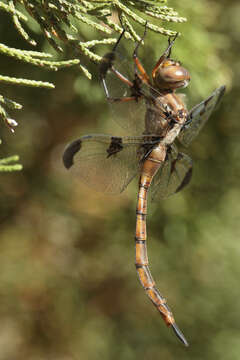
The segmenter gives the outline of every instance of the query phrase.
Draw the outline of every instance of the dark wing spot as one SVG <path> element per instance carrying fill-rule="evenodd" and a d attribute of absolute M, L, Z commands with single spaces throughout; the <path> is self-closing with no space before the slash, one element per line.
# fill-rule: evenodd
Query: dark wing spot
<path fill-rule="evenodd" d="M 122 140 L 122 138 L 120 137 L 113 137 L 112 136 L 111 141 L 109 148 L 106 150 L 108 155 L 107 154 L 107 158 L 108 158 L 113 155 L 118 153 L 119 152 L 123 149 Z"/>
<path fill-rule="evenodd" d="M 220 87 L 220 92 L 219 96 L 217 100 L 216 107 L 217 107 L 221 100 L 224 94 L 226 89 L 225 85 L 224 85 Z"/>
<path fill-rule="evenodd" d="M 177 189 L 176 188 L 176 193 L 182 190 L 184 187 L 188 185 L 192 177 L 193 167 L 192 169 L 192 164 L 191 162 L 191 166 L 187 172 L 181 183 Z M 182 158 L 182 154 L 180 152 L 178 155 L 178 159 L 181 159 Z"/>
<path fill-rule="evenodd" d="M 183 179 L 181 183 L 178 187 L 175 192 L 176 193 L 180 191 L 186 186 L 187 186 L 191 179 L 192 175 L 192 165 L 186 173 L 184 178 Z M 178 153 L 178 155 L 176 159 L 172 162 L 171 167 L 171 175 L 175 170 L 175 168 L 177 161 L 181 160 L 183 157 L 182 153 Z"/>
<path fill-rule="evenodd" d="M 81 139 L 74 141 L 68 145 L 64 152 L 63 157 L 63 161 L 64 165 L 68 170 L 73 164 L 73 160 L 74 156 L 81 148 Z"/>
<path fill-rule="evenodd" d="M 204 104 L 206 107 L 208 103 L 212 100 L 213 96 L 212 94 L 211 96 L 208 96 L 210 97 L 206 99 L 204 103 Z"/>
<path fill-rule="evenodd" d="M 216 103 L 211 106 L 210 109 L 214 106 L 214 108 L 218 108 L 217 107 L 223 96 L 226 88 L 224 85 L 222 86 L 218 89 L 218 95 Z M 216 94 L 215 92 L 215 94 L 210 96 L 210 97 L 205 100 L 204 105 L 205 106 L 203 110 L 200 114 L 201 116 L 205 111 L 205 109 L 210 101 L 211 101 Z"/>
<path fill-rule="evenodd" d="M 152 151 L 158 144 L 163 138 L 164 137 L 156 136 L 152 136 L 144 135 L 144 139 L 145 141 L 139 148 L 137 152 L 137 157 L 138 157 L 140 162 L 142 162 L 147 159 L 147 158 Z"/>
<path fill-rule="evenodd" d="M 175 167 L 177 160 L 176 158 L 173 162 L 172 160 L 171 167 L 171 174 L 175 171 Z M 166 159 L 168 160 L 169 157 L 167 153 Z"/>
<path fill-rule="evenodd" d="M 130 89 L 130 95 L 134 97 L 135 97 L 135 101 L 138 102 L 139 98 L 140 98 L 144 95 L 143 94 L 141 91 L 141 86 L 143 82 L 142 81 L 139 77 L 139 76 L 136 75 L 134 80 L 133 81 L 133 85 Z"/>
<path fill-rule="evenodd" d="M 192 167 L 191 167 L 186 174 L 182 182 L 179 186 L 176 191 L 176 193 L 180 191 L 186 186 L 188 185 L 192 177 Z"/>
<path fill-rule="evenodd" d="M 200 111 L 200 116 L 201 116 L 205 113 L 206 109 L 206 108 L 213 98 L 213 95 L 212 95 L 204 101 L 204 106 L 201 112 Z M 213 105 L 209 108 L 211 109 L 211 108 Z"/>

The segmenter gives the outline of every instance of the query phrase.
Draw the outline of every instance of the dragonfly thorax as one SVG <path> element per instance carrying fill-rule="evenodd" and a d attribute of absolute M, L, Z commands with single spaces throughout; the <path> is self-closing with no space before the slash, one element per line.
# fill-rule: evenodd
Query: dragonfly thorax
<path fill-rule="evenodd" d="M 169 130 L 178 122 L 183 125 L 187 118 L 187 109 L 181 97 L 174 92 L 167 92 L 157 96 L 151 101 L 147 102 L 147 109 L 145 117 L 145 133 L 150 134 L 156 134 L 162 137 L 166 136 Z"/>
<path fill-rule="evenodd" d="M 190 80 L 190 75 L 188 71 L 183 67 L 180 64 L 180 63 L 170 59 L 166 59 L 159 65 L 158 69 L 154 72 L 153 81 L 156 87 L 160 90 L 168 89 L 171 90 L 187 86 Z"/>

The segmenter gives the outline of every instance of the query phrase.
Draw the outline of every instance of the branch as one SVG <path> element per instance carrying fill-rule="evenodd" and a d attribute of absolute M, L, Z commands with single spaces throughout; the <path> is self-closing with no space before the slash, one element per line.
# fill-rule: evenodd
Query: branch
<path fill-rule="evenodd" d="M 22 170 L 22 165 L 20 164 L 14 164 L 14 163 L 19 161 L 19 157 L 18 155 L 14 155 L 6 158 L 0 159 L 0 172 L 5 172 L 18 171 Z M 1 140 L 0 143 L 1 145 Z"/>
<path fill-rule="evenodd" d="M 116 41 L 115 33 L 120 33 L 123 31 L 122 24 L 126 28 L 125 37 L 133 41 L 139 41 L 140 37 L 136 30 L 135 25 L 147 26 L 148 29 L 166 36 L 175 36 L 177 32 L 153 24 L 148 18 L 152 18 L 159 19 L 163 22 L 183 22 L 187 20 L 179 15 L 175 10 L 166 6 L 166 0 L 55 0 L 6 0 L 0 2 L 0 9 L 11 17 L 13 23 L 18 33 L 26 42 L 32 46 L 36 46 L 37 42 L 30 36 L 25 28 L 29 18 L 22 12 L 24 11 L 37 22 L 41 29 L 43 34 L 53 49 L 55 49 L 58 53 L 62 53 L 65 46 L 71 49 L 73 54 L 77 54 L 78 58 L 61 61 L 53 61 L 48 59 L 52 56 L 44 52 L 26 50 L 11 48 L 4 44 L 0 43 L 0 54 L 11 57 L 34 66 L 40 67 L 44 69 L 56 71 L 64 67 L 77 65 L 84 75 L 91 79 L 91 74 L 85 65 L 81 64 L 79 58 L 85 57 L 92 62 L 97 63 L 101 62 L 101 57 L 96 52 L 96 47 L 108 44 L 114 44 Z M 34 80 L 9 77 L 0 75 L 0 81 L 11 84 L 37 87 L 54 88 L 53 84 Z M 4 105 L 9 106 L 11 100 L 6 99 L 1 94 L 0 101 L 0 116 L 8 127 L 13 131 L 17 121 L 11 119 L 5 110 Z M 85 39 L 85 33 L 83 30 L 83 25 L 89 27 L 94 28 L 101 36 L 110 35 L 115 37 L 104 37 L 100 39 Z M 21 105 L 19 105 L 13 109 L 20 109 Z M 116 19 L 121 17 L 121 23 Z M 11 104 L 16 104 L 13 100 Z"/>

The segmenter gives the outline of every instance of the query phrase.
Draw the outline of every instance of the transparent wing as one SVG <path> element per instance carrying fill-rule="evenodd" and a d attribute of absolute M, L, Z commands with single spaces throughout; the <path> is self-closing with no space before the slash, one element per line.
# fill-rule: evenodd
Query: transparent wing
<path fill-rule="evenodd" d="M 172 145 L 172 146 L 162 167 L 155 176 L 152 183 L 150 190 L 150 195 L 153 200 L 159 200 L 164 199 L 180 191 L 190 182 L 192 174 L 192 161 L 190 157 L 184 153 L 178 152 L 176 146 Z"/>
<path fill-rule="evenodd" d="M 132 95 L 130 88 L 127 83 L 119 79 L 115 73 L 113 73 L 110 69 L 112 65 L 123 77 L 131 82 L 134 77 L 133 74 L 133 65 L 130 66 L 133 62 L 128 59 L 123 57 L 121 52 L 117 51 L 115 52 L 105 54 L 99 68 L 100 78 L 105 78 L 106 85 L 110 98 L 125 99 L 133 96 Z M 141 99 L 128 101 L 109 101 L 109 107 L 110 107 L 113 119 L 119 125 L 128 133 L 134 134 L 142 134 L 144 130 L 144 120 L 146 109 L 144 98 Z"/>
<path fill-rule="evenodd" d="M 189 114 L 188 118 L 191 123 L 185 127 L 181 132 L 178 137 L 178 139 L 182 145 L 188 147 L 193 140 L 198 134 L 209 118 L 216 107 L 219 103 L 223 95 L 225 90 L 225 86 L 222 86 L 217 89 L 206 99 L 194 107 L 192 109 Z"/>
<path fill-rule="evenodd" d="M 142 82 L 140 86 L 140 91 L 142 96 L 135 96 L 134 100 L 134 95 L 138 94 L 138 88 L 134 89 L 130 87 L 128 81 L 133 84 L 135 79 L 133 58 L 128 61 L 122 57 L 119 53 L 115 52 L 106 54 L 100 66 L 100 76 L 104 77 L 108 93 L 111 99 L 122 99 L 122 101 L 109 101 L 109 106 L 110 106 L 113 118 L 117 123 L 129 133 L 134 134 L 142 134 L 145 129 L 145 125 L 146 103 L 148 102 L 149 107 L 151 103 L 152 110 L 159 112 L 161 105 L 159 102 L 156 108 L 153 104 L 159 91 L 156 90 L 152 91 L 151 86 Z M 115 73 L 110 70 L 111 64 L 117 72 L 123 76 L 121 80 Z M 110 56 L 111 61 L 108 60 Z"/>
<path fill-rule="evenodd" d="M 134 137 L 113 137 L 109 135 L 97 135 L 96 134 L 83 136 L 68 145 L 63 155 L 63 162 L 66 168 L 72 171 L 84 182 L 90 187 L 98 191 L 113 194 L 121 193 L 138 172 L 139 171 L 140 161 L 138 154 L 142 145 L 151 143 L 151 140 L 144 136 Z"/>

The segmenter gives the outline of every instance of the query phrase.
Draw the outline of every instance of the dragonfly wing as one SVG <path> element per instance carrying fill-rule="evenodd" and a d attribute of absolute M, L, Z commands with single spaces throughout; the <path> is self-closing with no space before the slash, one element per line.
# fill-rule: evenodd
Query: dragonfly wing
<path fill-rule="evenodd" d="M 108 96 L 110 97 L 109 104 L 114 121 L 128 133 L 134 134 L 142 134 L 145 127 L 145 117 L 146 107 L 144 98 L 138 98 L 128 101 L 125 100 L 132 97 L 132 91 L 128 84 L 120 79 L 111 69 L 112 65 L 126 80 L 127 78 L 131 84 L 134 77 L 133 70 L 129 65 L 130 62 L 118 52 L 106 54 L 103 58 L 99 68 L 100 74 L 100 78 L 105 80 L 105 84 L 107 88 Z M 123 101 L 115 101 L 112 99 L 123 99 Z"/>
<path fill-rule="evenodd" d="M 163 164 L 162 168 L 160 168 L 158 172 L 155 176 L 152 183 L 151 195 L 152 199 L 157 200 L 164 199 L 180 191 L 190 182 L 192 174 L 192 161 L 190 157 L 184 153 L 178 152 L 176 147 L 172 146 L 170 151 L 167 156 L 166 160 Z"/>
<path fill-rule="evenodd" d="M 163 164 L 159 169 L 157 173 L 154 177 L 150 187 L 150 194 L 149 194 L 151 199 L 156 201 L 160 199 L 164 199 L 167 198 L 166 189 L 167 189 L 171 173 L 171 163 L 169 159 L 166 159 Z"/>
<path fill-rule="evenodd" d="M 146 140 L 144 136 L 134 137 L 113 137 L 109 135 L 96 135 L 95 134 L 83 136 L 68 145 L 63 155 L 63 162 L 66 168 L 71 170 L 84 182 L 90 187 L 98 191 L 113 194 L 121 193 L 138 172 L 139 170 L 140 162 L 137 155 L 141 145 L 145 144 Z"/>
<path fill-rule="evenodd" d="M 178 139 L 182 145 L 188 147 L 193 140 L 198 134 L 207 121 L 214 110 L 219 103 L 225 91 L 225 86 L 222 86 L 217 89 L 206 99 L 194 107 L 192 109 L 189 113 L 188 117 L 190 124 L 183 128 L 181 132 L 178 137 Z"/>
<path fill-rule="evenodd" d="M 151 110 L 159 113 L 161 109 L 161 103 L 156 99 L 160 94 L 157 90 L 152 88 L 151 85 L 138 79 L 139 83 L 136 79 L 133 66 L 130 68 L 127 61 L 122 58 L 119 53 L 115 52 L 116 53 L 109 53 L 104 56 L 101 64 L 100 65 L 100 77 L 104 82 L 104 88 L 110 98 L 109 101 L 110 106 L 113 115 L 113 119 L 123 128 L 129 133 L 136 135 L 141 134 L 145 131 L 145 123 L 146 105 L 151 106 Z M 164 106 L 161 111 L 165 111 Z M 157 101 L 157 106 L 155 106 L 156 101 Z M 114 71 L 111 70 L 113 66 Z M 118 77 L 116 73 L 120 74 Z"/>

